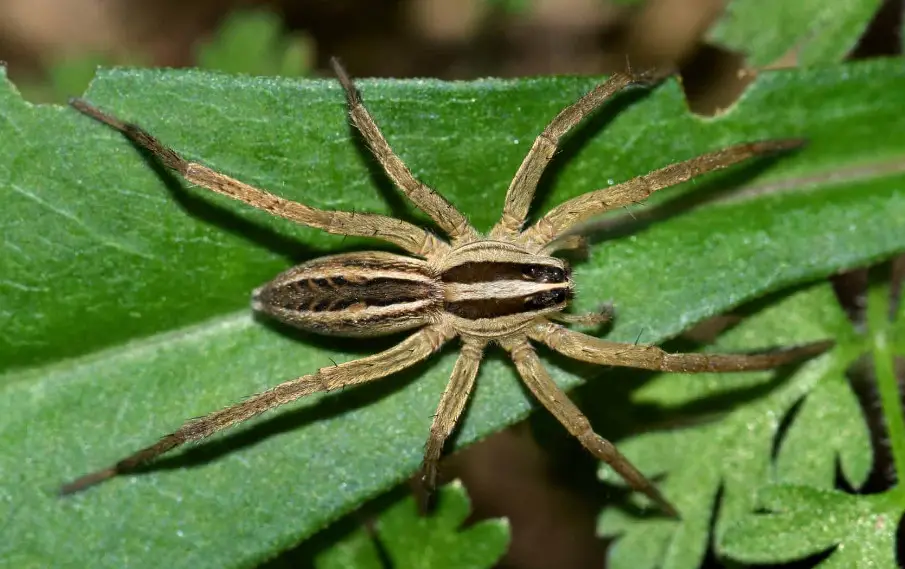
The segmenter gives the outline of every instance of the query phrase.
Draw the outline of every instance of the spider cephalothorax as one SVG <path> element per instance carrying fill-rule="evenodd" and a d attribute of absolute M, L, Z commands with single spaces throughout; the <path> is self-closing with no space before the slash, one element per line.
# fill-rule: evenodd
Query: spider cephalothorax
<path fill-rule="evenodd" d="M 333 66 L 347 97 L 351 119 L 390 179 L 449 237 L 445 241 L 416 225 L 382 215 L 321 210 L 262 191 L 182 157 L 137 126 L 119 120 L 80 100 L 71 101 L 76 109 L 120 131 L 191 182 L 282 217 L 333 233 L 377 238 L 402 248 L 409 256 L 380 252 L 362 252 L 320 257 L 286 271 L 253 293 L 253 307 L 289 324 L 327 335 L 374 336 L 417 329 L 400 343 L 380 353 L 325 368 L 286 382 L 234 405 L 190 421 L 171 434 L 111 466 L 81 478 L 62 488 L 64 493 L 73 492 L 136 467 L 186 442 L 197 440 L 303 396 L 382 378 L 425 359 L 454 337 L 461 338 L 461 352 L 432 423 L 424 458 L 424 482 L 432 489 L 443 444 L 455 426 L 473 386 L 484 349 L 493 342 L 508 352 L 529 391 L 595 456 L 611 465 L 632 487 L 645 493 L 670 515 L 677 513 L 669 501 L 608 441 L 596 434 L 583 414 L 553 382 L 530 342 L 534 341 L 574 359 L 600 364 L 679 372 L 743 371 L 770 368 L 821 352 L 829 345 L 825 342 L 755 355 L 669 354 L 654 346 L 611 342 L 572 330 L 563 324 L 602 321 L 603 315 L 576 316 L 564 313 L 574 289 L 568 264 L 551 253 L 584 245 L 582 239 L 568 233 L 580 223 L 606 211 L 642 201 L 653 192 L 755 156 L 797 147 L 800 140 L 779 140 L 742 144 L 718 150 L 566 201 L 523 230 L 539 178 L 554 155 L 561 137 L 613 94 L 640 79 L 632 74 L 616 74 L 558 114 L 537 138 L 508 188 L 501 219 L 486 236 L 479 234 L 459 211 L 440 195 L 417 180 L 390 148 L 342 67 L 334 59 Z"/>

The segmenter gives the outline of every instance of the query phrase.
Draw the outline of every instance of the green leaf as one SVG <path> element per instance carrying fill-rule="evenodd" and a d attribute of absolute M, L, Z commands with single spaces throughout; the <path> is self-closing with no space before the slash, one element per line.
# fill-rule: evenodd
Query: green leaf
<path fill-rule="evenodd" d="M 873 456 L 869 433 L 861 407 L 846 377 L 841 373 L 823 380 L 805 400 L 790 426 L 780 447 L 776 460 L 777 478 L 788 483 L 808 485 L 831 490 L 835 486 L 837 463 L 851 487 L 858 488 L 866 481 L 871 469 Z"/>
<path fill-rule="evenodd" d="M 386 569 L 381 560 L 377 545 L 365 531 L 357 531 L 334 545 L 328 550 L 318 555 L 315 562 L 316 569 L 344 569 L 348 568 L 363 569 Z"/>
<path fill-rule="evenodd" d="M 855 46 L 882 3 L 880 0 L 848 0 L 841 2 L 827 2 L 823 0 L 801 0 L 793 2 L 782 0 L 732 0 L 726 7 L 724 13 L 708 33 L 709 41 L 747 55 L 749 65 L 760 67 L 771 64 L 787 53 L 794 50 L 799 66 L 841 62 Z"/>
<path fill-rule="evenodd" d="M 673 521 L 662 519 L 652 520 L 646 526 L 644 532 L 630 532 L 620 538 L 618 547 L 611 547 L 608 552 L 608 565 L 616 567 L 632 567 L 636 569 L 656 569 L 661 566 L 661 562 L 674 533 L 674 526 Z M 611 508 L 604 511 L 598 519 L 597 531 L 600 536 L 607 537 L 619 536 L 635 521 L 622 510 Z"/>
<path fill-rule="evenodd" d="M 439 493 L 438 508 L 428 517 L 419 516 L 414 498 L 409 497 L 396 503 L 379 517 L 375 525 L 376 538 L 384 548 L 394 568 L 403 569 L 441 567 L 447 569 L 476 569 L 492 567 L 506 551 L 509 540 L 509 525 L 505 519 L 487 520 L 460 529 L 470 511 L 470 504 L 463 486 L 457 481 L 442 488 Z M 327 569 L 353 567 L 382 567 L 372 540 L 364 531 L 359 530 L 320 556 L 316 562 L 317 569 Z"/>
<path fill-rule="evenodd" d="M 791 485 L 767 486 L 759 494 L 758 506 L 765 512 L 743 516 L 725 532 L 717 545 L 720 552 L 742 562 L 766 563 L 785 562 L 824 552 L 830 553 L 819 565 L 822 569 L 863 568 L 896 569 L 897 533 L 905 507 L 905 488 L 900 484 L 885 492 L 868 496 L 854 496 L 830 489 Z M 898 383 L 892 368 L 893 360 L 886 337 L 897 324 L 889 322 L 889 286 L 885 283 L 874 283 L 870 288 L 868 298 L 868 339 L 870 344 L 863 349 L 873 351 L 873 365 L 892 454 L 899 480 L 903 470 L 905 447 L 905 436 Z M 849 411 L 849 418 L 838 415 L 841 424 L 823 426 L 822 434 L 829 437 L 831 447 L 840 445 L 835 430 L 846 429 L 845 422 L 858 413 L 856 409 Z M 796 467 L 800 471 L 816 464 L 805 455 Z M 832 401 L 824 399 L 823 404 L 829 404 L 829 413 L 835 414 Z M 844 451 L 841 457 L 843 470 L 848 477 Z M 821 395 L 816 390 L 807 403 L 817 405 L 812 400 Z M 798 479 L 808 483 L 807 477 L 799 475 Z M 832 381 L 829 385 L 838 386 L 839 381 Z M 866 470 L 865 464 L 860 464 L 857 468 Z M 798 451 L 808 454 L 801 446 Z"/>
<path fill-rule="evenodd" d="M 728 529 L 720 544 L 721 551 L 740 561 L 748 563 L 781 563 L 833 549 L 831 555 L 817 566 L 823 569 L 894 569 L 898 566 L 895 559 L 897 526 L 901 512 L 892 512 L 875 496 L 855 496 L 832 490 L 822 490 L 804 486 L 783 485 L 765 487 L 759 494 L 759 504 L 771 513 L 749 515 Z"/>
<path fill-rule="evenodd" d="M 776 376 L 776 372 L 744 374 L 759 379 L 767 394 L 759 397 L 749 395 L 718 420 L 677 430 L 648 433 L 622 442 L 619 447 L 639 469 L 649 475 L 666 474 L 661 488 L 680 511 L 682 519 L 677 523 L 649 517 L 626 516 L 600 524 L 610 534 L 628 534 L 613 545 L 610 562 L 613 569 L 636 567 L 636 563 L 650 564 L 650 552 L 639 537 L 654 532 L 662 536 L 668 523 L 667 545 L 652 565 L 666 569 L 690 569 L 700 566 L 705 554 L 717 497 L 722 494 L 715 530 L 718 539 L 726 525 L 753 508 L 756 490 L 771 479 L 770 464 L 771 451 L 782 420 L 796 402 L 818 385 L 835 379 L 850 363 L 853 347 L 845 332 L 850 327 L 844 314 L 835 302 L 830 285 L 819 285 L 788 297 L 756 314 L 722 337 L 714 349 L 723 352 L 736 350 L 745 345 L 770 344 L 785 345 L 834 336 L 838 344 L 832 352 L 809 361 L 786 378 Z M 682 391 L 682 383 L 701 376 L 662 374 L 644 392 L 644 400 L 653 401 L 673 383 Z M 835 459 L 836 448 L 821 445 L 809 450 L 819 463 Z M 616 482 L 614 473 L 604 465 L 600 477 Z M 726 374 L 723 378 L 731 382 L 736 374 Z M 713 395 L 725 395 L 721 387 Z M 866 449 L 869 464 L 870 446 Z"/>
<path fill-rule="evenodd" d="M 60 483 L 121 457 L 192 418 L 295 376 L 390 346 L 397 338 L 349 341 L 292 334 L 249 317 L 248 292 L 294 262 L 329 252 L 374 246 L 373 242 L 328 236 L 162 178 L 122 137 L 66 108 L 26 105 L 9 85 L 0 89 L 0 186 L 5 250 L 0 259 L 0 432 L 0 504 L 7 505 L 0 561 L 17 566 L 135 566 L 248 567 L 292 545 L 417 469 L 432 415 L 452 368 L 455 348 L 397 377 L 342 393 L 312 397 L 160 463 L 144 475 L 126 476 L 64 501 L 54 495 Z M 722 173 L 668 192 L 631 213 L 653 223 L 610 235 L 576 271 L 578 312 L 614 299 L 618 314 L 612 339 L 661 341 L 693 323 L 765 293 L 905 251 L 905 122 L 898 95 L 905 87 L 901 61 L 878 61 L 797 72 L 764 73 L 735 107 L 715 120 L 690 116 L 677 83 L 622 97 L 592 121 L 565 147 L 536 212 L 586 191 L 741 140 L 805 135 L 812 143 L 799 153 Z M 177 149 L 248 182 L 319 207 L 411 214 L 372 166 L 347 125 L 341 92 L 334 82 L 238 77 L 191 71 L 118 70 L 102 72 L 87 95 L 91 101 L 146 128 Z M 543 78 L 513 81 L 363 81 L 362 95 L 389 139 L 417 175 L 438 188 L 483 230 L 495 222 L 510 178 L 536 135 L 556 112 L 593 85 L 592 78 Z M 532 407 L 510 367 L 497 353 L 482 366 L 476 394 L 458 437 L 459 447 L 524 418 Z M 554 379 L 569 389 L 590 375 L 549 363 Z M 691 207 L 715 195 L 727 199 L 705 207 Z M 616 380 L 620 372 L 608 369 L 598 381 Z M 77 527 L 79 539 L 59 539 Z"/>
<path fill-rule="evenodd" d="M 51 62 L 47 70 L 47 76 L 41 80 L 33 79 L 18 83 L 23 97 L 30 101 L 45 103 L 50 102 L 61 103 L 78 94 L 84 92 L 93 78 L 98 67 L 103 66 L 108 67 L 117 64 L 110 56 L 97 53 L 80 53 L 76 54 L 65 55 L 59 59 Z M 138 65 L 142 64 L 142 58 L 134 54 L 127 54 L 130 65 Z"/>
<path fill-rule="evenodd" d="M 826 560 L 820 567 L 896 567 L 886 562 L 893 558 L 895 527 L 905 508 L 905 488 L 900 485 L 883 494 L 858 498 L 834 491 L 837 463 L 850 484 L 857 488 L 866 480 L 872 465 L 872 449 L 864 416 L 844 373 L 861 356 L 872 351 L 881 400 L 897 470 L 901 471 L 905 440 L 899 393 L 886 338 L 893 325 L 887 320 L 889 287 L 881 283 L 870 288 L 868 307 L 870 334 L 856 333 L 836 303 L 831 287 L 825 284 L 808 288 L 767 307 L 724 335 L 712 350 L 727 351 L 769 340 L 781 345 L 816 337 L 835 337 L 835 348 L 786 377 L 771 378 L 770 373 L 721 376 L 726 385 L 718 385 L 719 375 L 660 375 L 635 394 L 644 403 L 675 407 L 686 404 L 705 408 L 709 397 L 719 410 L 731 401 L 731 411 L 689 428 L 645 434 L 620 443 L 620 448 L 641 471 L 666 478 L 662 489 L 679 507 L 682 517 L 678 524 L 613 508 L 602 514 L 598 530 L 605 535 L 623 535 L 611 550 L 611 567 L 660 567 L 670 569 L 698 567 L 703 559 L 712 524 L 718 551 L 738 561 L 760 563 L 788 562 L 838 546 L 841 550 Z M 782 481 L 786 486 L 773 486 L 766 507 L 757 501 L 757 490 Z M 782 512 L 783 516 L 751 514 L 757 505 Z M 609 468 L 602 465 L 600 477 L 619 483 Z M 656 547 L 644 546 L 642 536 L 656 535 Z M 872 540 L 863 540 L 864 525 L 873 526 Z M 854 554 L 846 543 L 861 542 Z M 809 498 L 797 504 L 795 491 Z M 775 446 L 779 448 L 774 465 L 770 457 Z M 791 495 L 775 488 L 796 488 Z M 790 496 L 786 503 L 775 496 Z M 689 389 L 697 378 L 702 384 Z M 716 509 L 716 524 L 710 521 Z"/>
<path fill-rule="evenodd" d="M 296 34 L 288 34 L 284 31 L 282 19 L 269 11 L 232 11 L 217 30 L 215 37 L 197 47 L 197 62 L 200 67 L 211 70 L 258 75 L 277 75 L 287 77 L 304 76 L 310 71 L 312 58 L 310 42 L 307 37 Z"/>

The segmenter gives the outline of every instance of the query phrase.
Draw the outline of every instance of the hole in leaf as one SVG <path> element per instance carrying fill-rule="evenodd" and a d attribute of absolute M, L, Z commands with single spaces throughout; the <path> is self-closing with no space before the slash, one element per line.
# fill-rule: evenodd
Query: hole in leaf
<path fill-rule="evenodd" d="M 723 113 L 735 103 L 754 78 L 753 74 L 742 73 L 745 68 L 744 59 L 742 55 L 720 47 L 705 45 L 681 68 L 682 84 L 690 110 L 697 114 L 709 117 Z"/>
<path fill-rule="evenodd" d="M 868 281 L 868 269 L 856 269 L 832 277 L 831 282 L 838 301 L 857 331 L 863 331 L 866 320 L 866 296 Z"/>

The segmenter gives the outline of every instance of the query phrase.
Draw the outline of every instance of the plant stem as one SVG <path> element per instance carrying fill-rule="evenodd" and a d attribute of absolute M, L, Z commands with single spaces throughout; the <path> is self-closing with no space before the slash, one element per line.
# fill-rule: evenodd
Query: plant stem
<path fill-rule="evenodd" d="M 905 476 L 905 416 L 903 412 L 900 393 L 895 373 L 892 347 L 890 343 L 890 324 L 888 319 L 889 301 L 889 286 L 885 283 L 872 286 L 869 291 L 868 302 L 868 321 L 871 338 L 873 361 L 876 380 L 894 464 L 898 482 Z M 897 483 L 895 493 L 905 498 L 905 486 Z"/>

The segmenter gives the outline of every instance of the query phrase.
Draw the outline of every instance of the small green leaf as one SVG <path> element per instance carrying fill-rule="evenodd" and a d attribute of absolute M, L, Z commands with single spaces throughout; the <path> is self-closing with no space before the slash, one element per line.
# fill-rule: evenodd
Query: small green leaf
<path fill-rule="evenodd" d="M 780 563 L 802 558 L 832 549 L 831 555 L 817 566 L 823 569 L 896 569 L 896 535 L 899 513 L 889 512 L 875 496 L 855 496 L 832 490 L 823 490 L 805 486 L 766 486 L 759 494 L 759 504 L 770 513 L 747 515 L 728 528 L 718 545 L 721 552 L 745 563 Z"/>
<path fill-rule="evenodd" d="M 776 462 L 777 478 L 783 482 L 813 486 L 818 488 L 831 489 L 835 484 L 837 462 L 841 467 L 843 475 L 851 486 L 858 489 L 866 480 L 871 470 L 873 455 L 869 432 L 859 403 L 846 377 L 840 373 L 824 380 L 805 398 L 798 413 L 793 420 L 780 447 Z"/>
<path fill-rule="evenodd" d="M 197 61 L 199 66 L 206 69 L 223 71 L 229 73 L 244 73 L 254 75 L 277 75 L 287 77 L 306 75 L 311 67 L 311 49 L 309 40 L 303 36 L 285 33 L 282 20 L 275 14 L 265 11 L 235 11 L 230 13 L 218 29 L 214 38 L 208 42 L 199 45 L 197 49 Z"/>
<path fill-rule="evenodd" d="M 672 539 L 675 530 L 673 521 L 660 519 L 651 521 L 645 525 L 645 531 L 631 532 L 620 538 L 620 547 L 610 547 L 608 554 L 608 567 L 631 567 L 635 569 L 656 569 L 661 566 L 661 562 Z M 634 524 L 633 518 L 621 510 L 613 508 L 607 508 L 598 519 L 597 532 L 602 537 L 610 537 L 619 536 Z"/>
<path fill-rule="evenodd" d="M 109 66 L 113 64 L 109 57 L 98 54 L 83 55 L 77 57 L 69 58 L 54 62 L 49 69 L 48 87 L 54 95 L 52 101 L 57 102 L 64 102 L 69 97 L 84 92 L 100 66 Z"/>
<path fill-rule="evenodd" d="M 108 56 L 101 54 L 82 53 L 69 56 L 65 56 L 60 59 L 52 61 L 47 70 L 47 77 L 40 81 L 33 79 L 19 84 L 23 97 L 30 101 L 42 103 L 50 102 L 59 103 L 64 102 L 70 97 L 84 92 L 93 78 L 99 66 L 111 66 L 116 63 Z M 137 65 L 141 59 L 135 56 L 130 56 L 132 63 Z"/>
<path fill-rule="evenodd" d="M 439 567 L 458 569 L 492 567 L 506 551 L 509 541 L 509 524 L 505 519 L 485 520 L 463 529 L 461 527 L 470 512 L 470 504 L 464 489 L 459 481 L 441 488 L 438 511 L 429 518 L 418 516 L 414 500 L 407 500 L 393 506 L 378 520 L 377 527 L 381 540 L 390 556 L 400 568 Z"/>
<path fill-rule="evenodd" d="M 724 13 L 708 33 L 708 40 L 745 54 L 750 65 L 760 67 L 773 63 L 788 52 L 795 50 L 799 66 L 840 62 L 853 49 L 882 3 L 880 0 L 847 0 L 840 2 L 827 2 L 823 0 L 732 0 L 726 7 Z"/>
<path fill-rule="evenodd" d="M 426 518 L 418 514 L 415 499 L 409 497 L 396 503 L 380 516 L 375 526 L 376 538 L 383 546 L 395 569 L 433 568 L 456 569 L 479 569 L 493 567 L 506 551 L 509 541 L 509 523 L 503 519 L 481 521 L 462 529 L 463 524 L 470 511 L 470 504 L 463 486 L 457 481 L 440 489 L 437 510 Z M 360 530 L 318 558 L 317 569 L 328 569 L 344 567 L 380 567 L 376 549 L 366 534 Z M 373 545 L 369 549 L 366 542 Z"/>
<path fill-rule="evenodd" d="M 317 569 L 386 569 L 380 558 L 380 554 L 376 544 L 366 532 L 358 530 L 317 556 L 314 564 Z"/>

